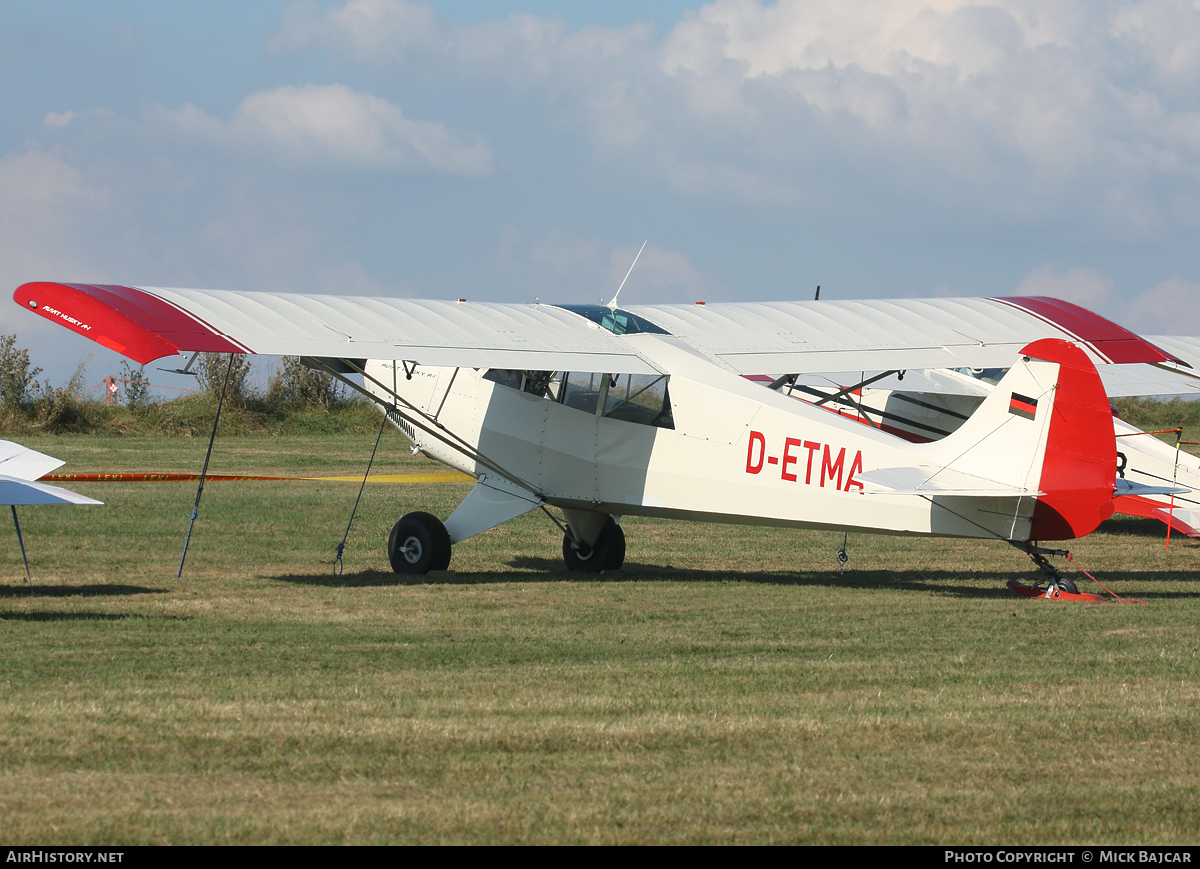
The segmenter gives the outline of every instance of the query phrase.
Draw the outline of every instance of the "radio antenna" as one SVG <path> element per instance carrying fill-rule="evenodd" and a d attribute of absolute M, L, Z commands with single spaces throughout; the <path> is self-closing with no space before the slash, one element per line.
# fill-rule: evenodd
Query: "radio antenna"
<path fill-rule="evenodd" d="M 607 306 L 612 310 L 615 310 L 617 306 L 617 300 L 620 292 L 632 271 L 636 263 L 648 240 L 643 243 L 620 286 Z"/>

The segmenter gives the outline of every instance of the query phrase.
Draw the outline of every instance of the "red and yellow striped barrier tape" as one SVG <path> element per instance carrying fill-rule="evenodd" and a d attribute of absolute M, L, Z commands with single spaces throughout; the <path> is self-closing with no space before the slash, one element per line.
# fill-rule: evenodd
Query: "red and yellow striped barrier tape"
<path fill-rule="evenodd" d="M 70 473 L 66 474 L 48 474 L 41 477 L 40 481 L 53 483 L 76 482 L 195 482 L 200 480 L 200 474 L 166 473 Z M 474 477 L 458 472 L 439 472 L 377 475 L 366 478 L 368 483 L 419 483 L 474 482 Z M 295 477 L 210 474 L 205 477 L 206 481 L 330 481 L 361 482 L 363 478 L 359 476 Z"/>

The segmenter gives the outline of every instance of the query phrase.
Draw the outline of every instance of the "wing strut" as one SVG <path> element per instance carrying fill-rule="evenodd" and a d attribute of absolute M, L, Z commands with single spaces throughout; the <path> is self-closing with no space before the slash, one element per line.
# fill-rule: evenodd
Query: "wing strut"
<path fill-rule="evenodd" d="M 831 401 L 836 401 L 863 387 L 894 374 L 900 373 L 900 369 L 886 371 L 870 378 L 864 380 L 856 384 L 842 389 L 838 392 L 814 403 L 815 406 L 820 406 Z"/>
<path fill-rule="evenodd" d="M 433 419 L 436 423 L 445 404 L 452 389 L 455 380 L 460 369 L 456 367 L 452 373 L 451 378 L 436 412 L 433 416 Z"/>

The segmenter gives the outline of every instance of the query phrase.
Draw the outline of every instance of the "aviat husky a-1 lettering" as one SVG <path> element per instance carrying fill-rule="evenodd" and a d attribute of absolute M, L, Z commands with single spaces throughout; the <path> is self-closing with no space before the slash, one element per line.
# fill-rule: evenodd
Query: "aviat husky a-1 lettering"
<path fill-rule="evenodd" d="M 1096 365 L 1156 365 L 1171 377 L 1187 367 L 1175 355 L 1080 307 L 1046 298 L 975 299 L 642 306 L 492 304 L 30 282 L 14 292 L 17 304 L 142 363 L 187 352 L 290 354 L 343 378 L 361 374 L 359 389 L 383 407 L 417 450 L 475 477 L 478 483 L 445 522 L 420 511 L 398 519 L 387 546 L 391 563 L 398 572 L 421 573 L 448 567 L 452 545 L 533 509 L 555 507 L 562 511 L 565 561 L 572 570 L 597 571 L 621 566 L 626 542 L 618 518 L 629 515 L 787 527 L 998 539 L 1019 544 L 1080 538 L 1112 514 L 1117 495 L 1148 495 L 1172 490 L 1120 480 L 1111 408 Z M 1008 369 L 956 431 L 920 444 L 747 379 L 765 372 L 905 371 L 964 367 Z"/>

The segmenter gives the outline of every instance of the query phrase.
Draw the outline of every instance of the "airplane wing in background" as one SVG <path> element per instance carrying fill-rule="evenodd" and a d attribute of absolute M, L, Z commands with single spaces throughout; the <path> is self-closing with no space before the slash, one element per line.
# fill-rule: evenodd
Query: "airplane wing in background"
<path fill-rule="evenodd" d="M 103 503 L 59 487 L 0 475 L 0 505 L 19 506 L 57 504 L 99 505 Z"/>
<path fill-rule="evenodd" d="M 62 466 L 64 461 L 44 454 L 10 441 L 0 441 L 0 476 L 27 481 L 34 481 Z"/>
<path fill-rule="evenodd" d="M 103 503 L 59 487 L 36 482 L 41 477 L 64 465 L 63 461 L 9 441 L 0 441 L 0 505 L 16 506 L 50 504 L 99 504 Z"/>

